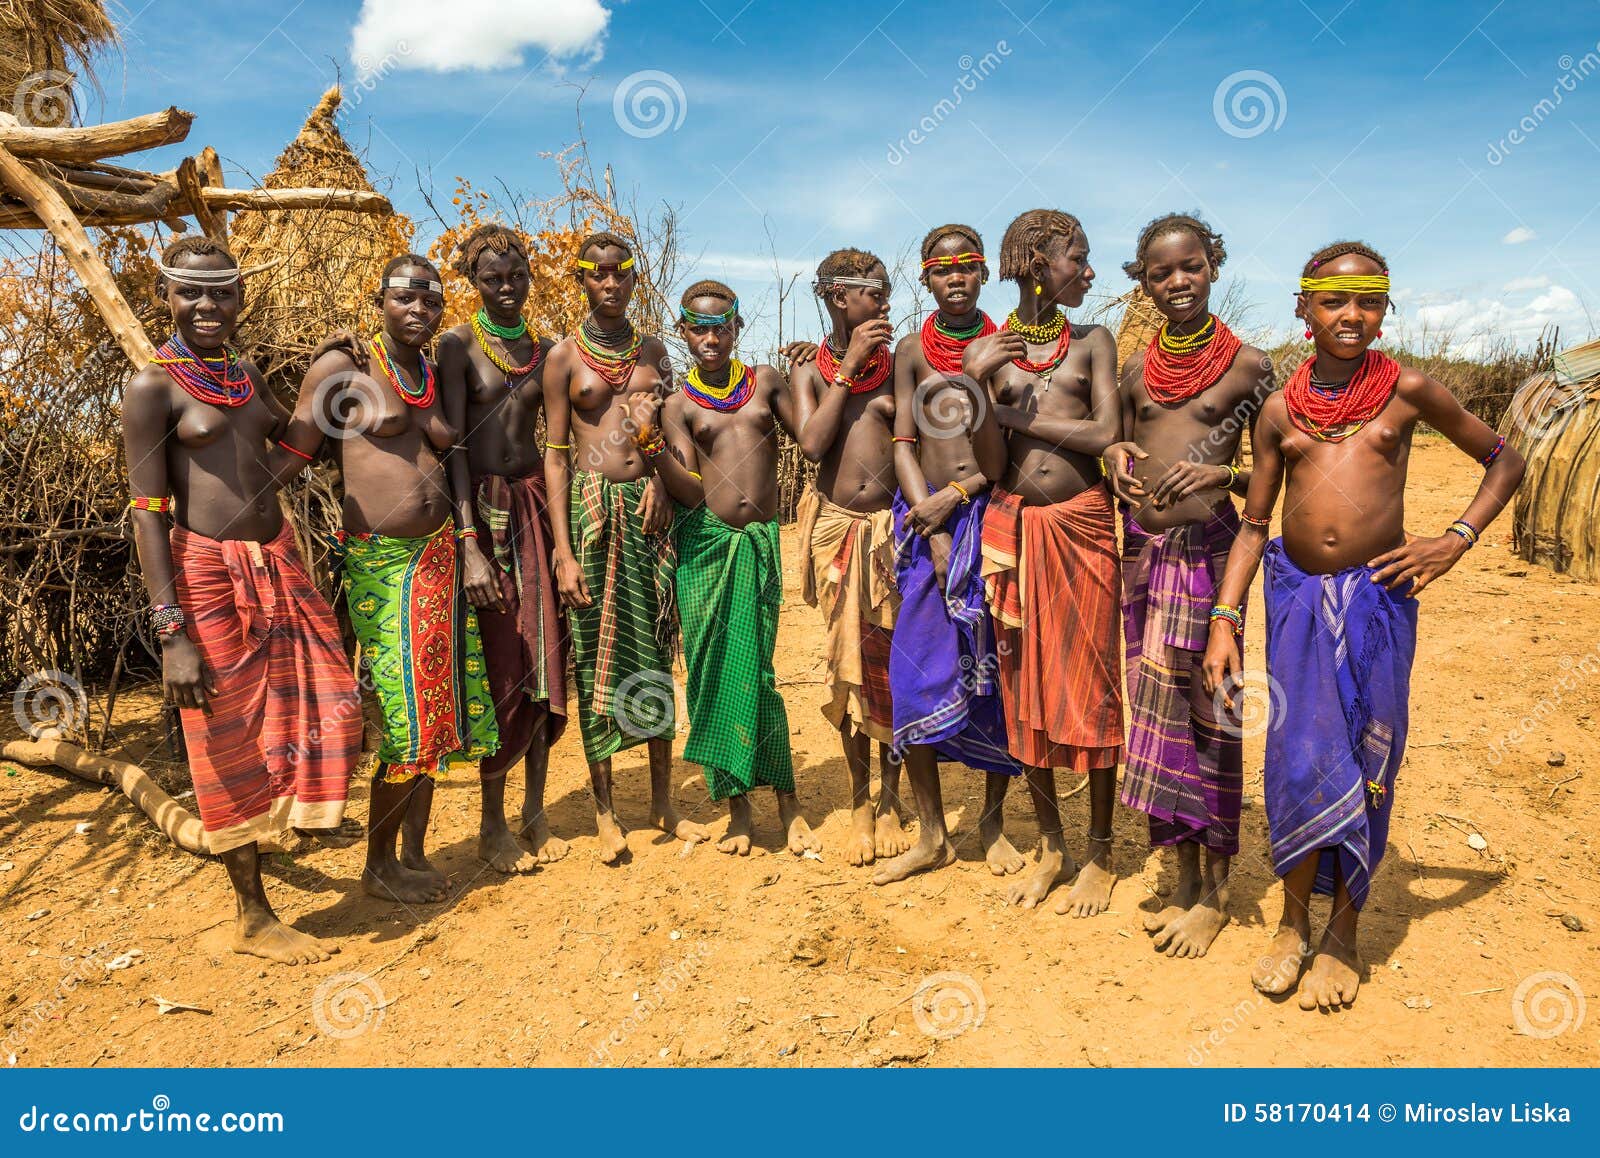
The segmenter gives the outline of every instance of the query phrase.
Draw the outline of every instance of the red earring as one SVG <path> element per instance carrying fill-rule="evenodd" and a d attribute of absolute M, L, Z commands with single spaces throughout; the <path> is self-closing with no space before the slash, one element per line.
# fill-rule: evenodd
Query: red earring
<path fill-rule="evenodd" d="M 1383 332 L 1381 329 L 1376 332 L 1376 338 L 1380 338 L 1383 336 Z"/>
<path fill-rule="evenodd" d="M 1304 337 L 1308 340 L 1313 339 L 1313 334 L 1312 330 L 1308 327 L 1305 331 Z"/>

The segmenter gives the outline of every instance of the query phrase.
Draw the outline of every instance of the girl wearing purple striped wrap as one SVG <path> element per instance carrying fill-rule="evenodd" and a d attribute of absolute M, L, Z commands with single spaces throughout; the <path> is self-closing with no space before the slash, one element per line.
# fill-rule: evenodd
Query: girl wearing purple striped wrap
<path fill-rule="evenodd" d="M 1267 566 L 1267 677 L 1272 696 L 1264 778 L 1274 868 L 1284 880 L 1284 911 L 1273 944 L 1255 967 L 1252 982 L 1265 994 L 1285 993 L 1298 982 L 1298 1004 L 1305 1010 L 1345 1008 L 1355 1000 L 1363 968 L 1357 949 L 1358 921 L 1385 844 L 1406 737 L 1410 673 L 1415 647 L 1418 594 L 1457 563 L 1509 501 L 1523 477 L 1524 461 L 1492 428 L 1464 410 L 1443 384 L 1371 351 L 1390 302 L 1386 259 L 1361 242 L 1339 242 L 1314 254 L 1302 272 L 1297 312 L 1317 350 L 1263 406 L 1252 435 L 1253 469 L 1245 513 L 1212 614 L 1203 670 L 1206 686 L 1230 704 L 1241 683 L 1260 678 L 1241 669 L 1238 607 L 1265 553 Z M 1461 518 L 1436 537 L 1406 533 L 1404 495 L 1411 437 L 1423 421 L 1486 468 L 1477 493 Z M 1333 894 L 1330 918 L 1313 954 L 1309 908 L 1314 891 Z M 1285 487 L 1282 538 L 1267 544 L 1267 521 L 1281 487 Z"/>

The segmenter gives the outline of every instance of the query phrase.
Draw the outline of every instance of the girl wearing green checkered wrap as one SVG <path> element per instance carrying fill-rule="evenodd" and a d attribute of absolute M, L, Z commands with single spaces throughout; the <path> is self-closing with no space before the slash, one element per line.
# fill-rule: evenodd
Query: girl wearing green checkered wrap
<path fill-rule="evenodd" d="M 661 481 L 648 479 L 648 468 L 633 441 L 630 407 L 671 389 L 671 371 L 661 340 L 636 333 L 627 313 L 637 277 L 632 250 L 623 238 L 597 232 L 580 243 L 574 275 L 590 307 L 577 332 L 558 343 L 548 354 L 542 385 L 546 417 L 545 465 L 556 588 L 568 612 L 578 690 L 576 710 L 589 764 L 602 863 L 613 863 L 627 852 L 626 834 L 612 807 L 612 754 L 643 741 L 649 750 L 652 825 L 681 840 L 708 840 L 709 829 L 679 816 L 671 799 L 673 720 L 670 695 L 673 624 L 668 531 L 673 507 Z"/>
<path fill-rule="evenodd" d="M 795 794 L 788 721 L 772 669 L 782 585 L 777 523 L 777 427 L 795 432 L 795 408 L 785 379 L 771 366 L 745 367 L 733 354 L 740 322 L 735 295 L 719 282 L 699 282 L 683 295 L 678 329 L 695 361 L 682 391 L 662 403 L 647 400 L 633 415 L 641 427 L 636 441 L 642 455 L 683 508 L 673 529 L 678 552 L 677 592 L 687 670 L 690 734 L 684 756 L 704 767 L 713 799 L 729 801 L 730 826 L 718 849 L 734 855 L 749 855 L 754 824 L 748 792 L 759 785 L 773 787 L 788 849 L 797 854 L 821 847 L 801 813 Z"/>

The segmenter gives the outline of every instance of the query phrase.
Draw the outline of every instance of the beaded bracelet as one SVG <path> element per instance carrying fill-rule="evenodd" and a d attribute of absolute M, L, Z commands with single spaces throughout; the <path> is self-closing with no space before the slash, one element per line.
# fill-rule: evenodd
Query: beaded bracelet
<path fill-rule="evenodd" d="M 470 537 L 477 538 L 479 534 L 478 530 L 474 525 L 456 530 L 455 535 L 456 540 L 460 541 Z"/>
<path fill-rule="evenodd" d="M 171 636 L 182 630 L 185 624 L 185 617 L 180 607 L 172 604 L 161 604 L 150 607 L 151 625 L 156 634 L 162 636 Z"/>
<path fill-rule="evenodd" d="M 1224 486 L 1225 489 L 1232 489 L 1237 483 L 1240 473 L 1237 467 L 1232 464 L 1223 464 L 1228 473 L 1228 479 Z"/>
<path fill-rule="evenodd" d="M 963 505 L 970 503 L 971 497 L 968 491 L 956 482 L 952 481 L 946 485 L 951 488 L 956 490 L 961 497 Z"/>
<path fill-rule="evenodd" d="M 842 385 L 854 390 L 857 384 L 854 378 L 844 375 L 841 373 L 837 373 L 832 380 L 832 385 L 838 386 Z"/>
<path fill-rule="evenodd" d="M 300 458 L 309 463 L 314 461 L 314 456 L 289 445 L 285 440 L 278 440 L 276 445 L 280 448 L 295 456 Z"/>
<path fill-rule="evenodd" d="M 1224 620 L 1231 624 L 1235 636 L 1242 636 L 1244 629 L 1242 612 L 1239 608 L 1228 605 L 1216 604 L 1210 611 L 1208 619 L 1211 621 Z"/>
<path fill-rule="evenodd" d="M 1499 436 L 1495 444 L 1485 457 L 1480 460 L 1482 466 L 1487 469 L 1493 464 L 1500 455 L 1505 446 L 1505 440 L 1504 436 Z"/>
<path fill-rule="evenodd" d="M 170 510 L 172 502 L 171 497 L 160 497 L 156 498 L 144 497 L 135 497 L 130 499 L 128 506 L 132 509 L 147 510 L 157 512 L 166 512 Z"/>
<path fill-rule="evenodd" d="M 657 433 L 655 437 L 643 440 L 636 443 L 641 452 L 647 457 L 652 459 L 662 453 L 667 445 L 664 437 Z"/>
<path fill-rule="evenodd" d="M 563 451 L 571 449 L 571 444 L 556 444 L 547 442 L 546 447 L 547 450 L 561 450 Z"/>
<path fill-rule="evenodd" d="M 1264 529 L 1270 525 L 1270 517 L 1266 518 L 1257 518 L 1241 512 L 1239 516 L 1242 522 L 1248 525 Z"/>
<path fill-rule="evenodd" d="M 703 481 L 703 478 L 700 472 L 689 470 L 685 467 L 686 473 L 687 473 L 698 481 Z"/>
<path fill-rule="evenodd" d="M 892 436 L 891 443 L 906 443 L 915 444 L 919 441 L 917 437 L 913 436 Z"/>
<path fill-rule="evenodd" d="M 1457 520 L 1448 526 L 1446 532 L 1455 534 L 1465 540 L 1469 549 L 1476 544 L 1480 535 L 1479 531 L 1463 520 Z"/>

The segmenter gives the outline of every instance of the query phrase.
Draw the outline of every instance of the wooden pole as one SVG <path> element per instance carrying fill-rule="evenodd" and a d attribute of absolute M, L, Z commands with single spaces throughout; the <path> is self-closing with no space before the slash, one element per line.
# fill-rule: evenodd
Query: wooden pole
<path fill-rule="evenodd" d="M 216 187 L 204 187 L 200 193 L 209 208 L 216 209 L 251 210 L 328 209 L 386 215 L 394 212 L 388 199 L 379 193 L 331 188 L 283 188 L 242 190 Z"/>
<path fill-rule="evenodd" d="M 142 369 L 154 356 L 155 348 L 84 229 L 60 195 L 41 177 L 30 170 L 4 145 L 0 145 L 0 184 L 20 198 L 54 236 L 111 332 L 136 370 Z"/>
<path fill-rule="evenodd" d="M 0 144 L 15 156 L 39 158 L 69 164 L 91 162 L 104 157 L 145 150 L 181 141 L 188 136 L 194 114 L 174 107 L 162 111 L 125 120 L 91 126 L 40 128 L 22 125 L 11 114 L 0 114 Z"/>
<path fill-rule="evenodd" d="M 212 211 L 202 196 L 203 187 L 197 161 L 194 157 L 186 157 L 180 164 L 176 172 L 177 187 L 188 203 L 207 238 L 222 245 L 227 243 L 226 225 L 219 223 L 217 214 Z"/>
<path fill-rule="evenodd" d="M 203 186 L 224 187 L 225 181 L 221 161 L 216 149 L 208 145 L 202 149 L 196 159 Z M 228 238 L 229 214 L 225 209 L 209 207 L 220 231 L 222 240 L 225 244 Z"/>

